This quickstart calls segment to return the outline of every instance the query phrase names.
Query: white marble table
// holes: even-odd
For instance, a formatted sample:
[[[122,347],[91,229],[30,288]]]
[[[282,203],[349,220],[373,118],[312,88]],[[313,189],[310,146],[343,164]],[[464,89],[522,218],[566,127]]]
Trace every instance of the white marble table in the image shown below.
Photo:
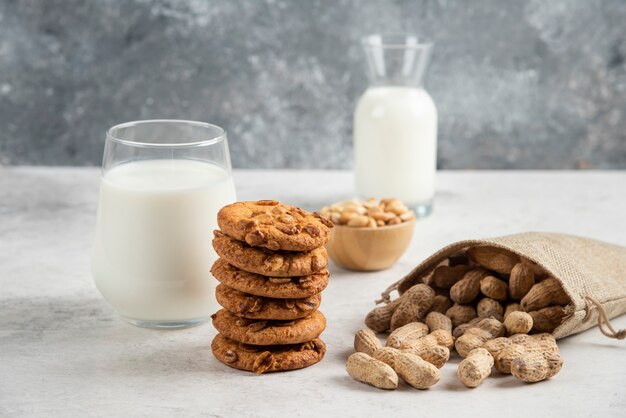
[[[530,230],[569,232],[626,245],[626,172],[440,172],[434,215],[418,224],[410,251],[390,270],[367,274],[348,272],[331,266],[332,278],[321,305],[329,324],[323,337],[328,343],[328,354],[322,363],[302,371],[257,376],[229,369],[212,358],[209,345],[214,332],[210,324],[182,331],[154,331],[136,328],[122,321],[98,294],[90,278],[89,259],[100,171],[80,168],[0,168],[0,416],[80,417],[276,416],[384,416],[455,417],[484,416],[531,417],[626,416],[626,342],[604,339],[596,328],[561,341],[565,367],[554,380],[527,386],[510,377],[494,377],[475,390],[464,389],[455,377],[457,358],[444,367],[441,382],[429,391],[418,391],[403,385],[394,392],[381,391],[351,380],[344,371],[344,363],[351,350],[353,336],[380,291],[430,253],[449,242],[470,237],[485,237]],[[309,171],[240,171],[235,174],[239,199],[275,198],[311,209],[351,195],[351,178],[347,172]],[[626,315],[613,321],[620,327],[626,327]]]

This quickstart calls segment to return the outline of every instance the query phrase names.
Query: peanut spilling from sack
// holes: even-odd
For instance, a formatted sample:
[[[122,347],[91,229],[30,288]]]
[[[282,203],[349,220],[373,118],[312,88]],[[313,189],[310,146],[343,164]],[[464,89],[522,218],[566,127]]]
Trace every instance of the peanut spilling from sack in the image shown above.
[[[454,350],[463,358],[457,369],[459,380],[467,387],[477,387],[490,375],[494,366],[499,372],[512,375],[523,382],[536,382],[553,377],[560,371],[563,361],[552,333],[568,315],[571,301],[561,284],[539,266],[508,251],[497,247],[482,245],[467,248],[452,255],[421,277],[416,278],[414,285],[402,291],[399,297],[376,308],[367,315],[365,322],[370,330],[360,330],[355,340],[355,350],[391,368],[399,380],[419,389],[426,389],[439,381],[438,369],[444,366]],[[384,348],[374,332],[380,333],[391,331]],[[390,369],[383,368],[388,375]]]
[[[398,199],[389,198],[380,200],[371,198],[361,201],[357,199],[347,200],[335,203],[330,206],[323,207],[320,211],[321,214],[332,221],[335,225],[346,225],[352,227],[383,227],[389,225],[394,225],[413,220],[416,216]]]

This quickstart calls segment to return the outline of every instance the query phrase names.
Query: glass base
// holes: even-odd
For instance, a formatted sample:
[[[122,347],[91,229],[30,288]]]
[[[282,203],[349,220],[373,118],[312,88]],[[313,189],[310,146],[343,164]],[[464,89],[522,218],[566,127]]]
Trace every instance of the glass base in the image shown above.
[[[138,327],[151,329],[170,330],[181,329],[193,327],[201,325],[207,322],[211,318],[208,316],[206,317],[198,318],[194,319],[177,321],[152,321],[140,320],[129,318],[123,317],[126,321]]]
[[[433,208],[433,204],[432,201],[430,202],[424,203],[410,206],[412,207],[410,208],[414,211],[417,218],[424,218],[428,216],[432,213]]]

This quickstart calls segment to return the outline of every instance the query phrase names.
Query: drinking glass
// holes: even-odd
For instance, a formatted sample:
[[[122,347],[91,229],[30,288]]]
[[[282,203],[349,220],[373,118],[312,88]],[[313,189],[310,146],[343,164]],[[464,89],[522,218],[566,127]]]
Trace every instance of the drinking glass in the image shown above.
[[[200,122],[176,120],[147,120],[126,123],[112,127],[106,134],[95,238],[92,253],[92,272],[96,286],[105,299],[131,324],[149,328],[181,328],[196,325],[208,320],[209,316],[218,306],[214,298],[215,279],[210,276],[211,263],[217,258],[211,246],[212,231],[217,228],[216,215],[220,208],[236,200],[226,133],[220,126]]]

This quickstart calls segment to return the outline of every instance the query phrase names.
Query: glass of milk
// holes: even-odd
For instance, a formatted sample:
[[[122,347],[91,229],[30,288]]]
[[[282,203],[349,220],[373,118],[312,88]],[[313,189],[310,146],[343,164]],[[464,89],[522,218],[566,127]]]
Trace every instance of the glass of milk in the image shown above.
[[[418,216],[426,216],[431,212],[435,188],[437,137],[437,111],[431,96],[422,87],[422,79],[429,61],[432,45],[413,35],[370,35],[362,40],[369,68],[370,86],[359,99],[354,114],[354,127],[355,177],[357,194],[364,198],[372,197],[379,198],[391,197],[398,198],[414,209]]]
[[[214,298],[215,279],[210,276],[210,268],[216,257],[211,245],[212,231],[217,228],[216,215],[220,208],[236,200],[227,141],[226,132],[218,126],[200,122],[171,120],[149,120],[121,124],[110,129],[106,136],[95,238],[92,255],[92,271],[96,286],[107,301],[128,321],[137,326],[152,328],[180,328],[201,324],[219,307]]]

